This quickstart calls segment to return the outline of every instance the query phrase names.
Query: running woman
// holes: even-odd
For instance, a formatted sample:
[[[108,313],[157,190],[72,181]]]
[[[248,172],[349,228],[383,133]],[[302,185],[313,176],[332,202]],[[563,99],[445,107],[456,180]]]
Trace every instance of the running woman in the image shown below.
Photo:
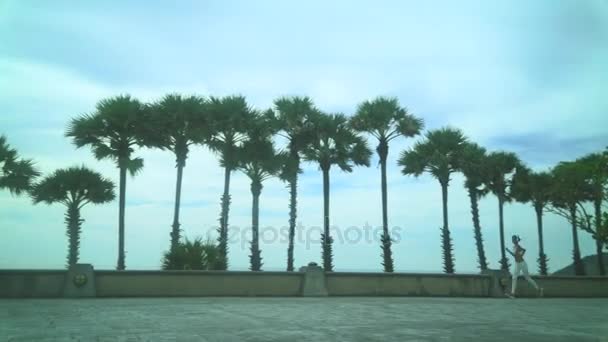
[[[530,277],[527,264],[523,258],[526,251],[519,243],[522,240],[516,235],[512,235],[512,241],[514,245],[514,251],[512,251],[507,248],[507,252],[513,256],[515,260],[514,271],[512,277],[512,292],[508,295],[511,299],[515,297],[518,276],[522,271],[525,278],[538,292],[539,296],[543,296],[543,289],[538,286],[534,280]]]

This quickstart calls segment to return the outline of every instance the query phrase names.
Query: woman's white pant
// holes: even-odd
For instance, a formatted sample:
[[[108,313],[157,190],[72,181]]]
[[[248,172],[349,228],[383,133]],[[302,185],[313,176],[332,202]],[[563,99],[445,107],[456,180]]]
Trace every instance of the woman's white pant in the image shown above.
[[[525,278],[534,288],[538,290],[539,288],[535,281],[531,278],[529,274],[527,265],[525,261],[521,261],[523,262],[516,262],[514,266],[514,271],[512,277],[512,294],[515,294],[516,289],[517,285],[517,280],[520,273],[524,273],[523,274]]]

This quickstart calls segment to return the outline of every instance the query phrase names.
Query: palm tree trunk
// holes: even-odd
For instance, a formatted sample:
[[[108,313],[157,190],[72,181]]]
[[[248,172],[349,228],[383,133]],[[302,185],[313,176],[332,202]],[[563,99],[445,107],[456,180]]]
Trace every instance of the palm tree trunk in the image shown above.
[[[181,197],[181,193],[183,170],[183,162],[178,161],[177,166],[177,178],[176,185],[174,215],[172,227],[171,238],[171,250],[174,250],[178,245],[180,238],[180,228],[179,217]]]
[[[333,257],[332,246],[333,240],[330,235],[329,205],[329,199],[330,201],[329,193],[330,189],[329,184],[329,167],[322,167],[323,177],[323,185],[324,207],[324,231],[321,237],[322,249],[322,253],[323,263],[325,271],[329,272],[333,272]]]
[[[250,267],[251,271],[260,271],[262,266],[261,257],[261,252],[259,248],[259,199],[261,192],[262,185],[258,182],[252,182],[251,186],[252,198],[252,239],[251,244]]]
[[[388,143],[382,139],[377,149],[380,158],[381,170],[381,182],[382,204],[382,211],[383,233],[381,240],[381,245],[384,270],[386,272],[394,272],[394,266],[391,247],[392,242],[389,231],[388,226],[387,201],[387,185],[386,166],[388,151]]]
[[[290,194],[290,202],[289,206],[290,210],[289,227],[289,239],[288,246],[287,267],[287,271],[294,271],[294,243],[295,231],[297,212],[297,183],[298,177],[297,172],[289,182]]]
[[[126,184],[127,168],[123,165],[120,166],[119,195],[119,230],[118,235],[119,245],[117,266],[117,270],[124,270],[125,268],[124,233],[125,235],[125,210]]]
[[[542,275],[548,275],[547,257],[544,251],[543,225],[543,208],[540,206],[535,206],[535,210],[537,219],[537,223],[539,242],[539,256],[538,260],[539,268],[539,273]]]
[[[70,203],[67,212],[65,216],[65,221],[67,225],[67,234],[69,242],[68,254],[67,261],[67,268],[78,263],[79,255],[80,236],[82,219],[80,219],[80,215],[78,203]]]
[[[229,207],[231,202],[229,188],[230,190],[230,182],[231,170],[229,167],[225,167],[224,187],[224,191],[221,200],[221,208],[219,233],[218,242],[218,247],[219,251],[218,256],[218,270],[227,270],[228,264],[228,227]]]
[[[582,262],[580,252],[578,237],[577,225],[576,220],[577,219],[575,206],[571,206],[570,211],[572,228],[573,246],[573,261],[575,270],[575,274],[580,276],[585,274],[585,268]]]
[[[504,218],[503,214],[504,200],[502,195],[498,195],[499,211],[499,230],[500,238],[501,254],[501,258],[500,262],[501,266],[501,270],[508,271],[510,266],[508,259],[506,258],[505,249],[504,224]]]
[[[599,234],[601,230],[601,208],[602,202],[601,198],[594,201],[595,216],[596,232],[596,247],[598,262],[598,267],[599,275],[603,276],[607,274],[606,273],[603,257],[603,244],[599,238]]]
[[[452,254],[453,247],[450,235],[449,227],[448,222],[448,186],[447,182],[441,182],[442,196],[443,218],[443,227],[441,233],[443,254],[444,270],[445,273],[454,273],[454,258]]]
[[[474,228],[474,234],[478,256],[478,261],[481,271],[487,270],[488,267],[483,244],[483,241],[480,223],[479,216],[478,200],[477,189],[474,187],[469,187],[468,192],[471,204],[471,209],[472,217]]]

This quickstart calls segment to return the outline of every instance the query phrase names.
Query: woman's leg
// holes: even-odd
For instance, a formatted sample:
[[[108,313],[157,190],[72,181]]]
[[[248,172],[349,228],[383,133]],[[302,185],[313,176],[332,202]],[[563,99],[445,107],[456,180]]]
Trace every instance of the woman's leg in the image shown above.
[[[511,294],[514,295],[515,295],[515,293],[517,285],[517,281],[520,271],[520,263],[516,262],[515,261],[514,268],[514,269],[512,277],[512,289]]]
[[[527,265],[524,260],[524,262],[522,262],[522,268],[523,274],[526,280],[537,290],[539,290],[539,288],[535,281],[531,278],[529,274]]]

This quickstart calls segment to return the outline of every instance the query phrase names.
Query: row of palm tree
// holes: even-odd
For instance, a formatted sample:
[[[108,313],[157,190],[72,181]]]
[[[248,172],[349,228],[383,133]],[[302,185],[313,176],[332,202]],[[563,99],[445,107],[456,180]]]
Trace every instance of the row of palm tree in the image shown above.
[[[289,189],[289,241],[287,251],[287,271],[294,271],[294,239],[297,214],[297,186],[302,161],[317,163],[322,174],[324,206],[323,215],[324,228],[321,237],[323,266],[328,272],[333,270],[332,238],[330,234],[330,171],[333,166],[350,173],[355,166],[369,166],[372,153],[363,134],[369,134],[379,142],[376,148],[381,168],[382,212],[383,231],[380,248],[384,272],[393,272],[392,241],[388,228],[388,194],[386,168],[390,142],[399,137],[412,138],[422,133],[424,121],[412,115],[394,98],[381,97],[361,103],[351,118],[341,114],[326,114],[319,110],[308,97],[285,97],[277,99],[271,109],[260,111],[253,109],[242,96],[213,97],[185,96],[171,94],[154,103],[143,103],[129,96],[119,96],[99,101],[93,113],[79,116],[69,123],[66,134],[77,148],[89,146],[97,159],[112,159],[119,169],[119,245],[117,270],[125,269],[124,239],[127,172],[133,176],[142,171],[144,161],[135,155],[137,146],[171,151],[175,155],[177,170],[174,213],[170,233],[170,253],[180,247],[181,233],[179,217],[182,179],[190,147],[195,144],[206,146],[218,155],[220,164],[224,169],[224,188],[220,201],[217,268],[228,269],[228,223],[230,204],[230,180],[232,172],[240,170],[251,180],[252,206],[252,235],[250,261],[251,270],[260,271],[263,263],[259,242],[259,201],[264,181],[274,176],[285,181]],[[539,242],[539,273],[548,274],[547,257],[544,252],[542,226],[543,212],[550,211],[562,215],[571,222],[573,231],[573,256],[577,274],[584,274],[578,243],[577,229],[588,231],[597,240],[597,253],[601,260],[602,249],[606,242],[607,230],[601,220],[608,179],[608,153],[593,154],[573,162],[561,163],[548,172],[535,173],[523,164],[515,154],[502,151],[490,152],[471,141],[459,129],[446,127],[429,131],[409,149],[402,152],[397,162],[403,174],[417,176],[427,172],[439,181],[442,192],[443,225],[440,229],[444,272],[455,273],[455,260],[448,218],[448,189],[453,173],[462,173],[470,200],[474,235],[479,267],[483,271],[489,267],[484,249],[478,201],[490,192],[498,199],[501,255],[501,269],[509,269],[504,240],[504,205],[513,200],[532,204],[537,215]],[[78,210],[86,203],[103,203],[114,199],[113,184],[96,173],[83,167],[61,170],[33,185],[32,179],[39,175],[30,161],[19,160],[2,137],[0,157],[6,159],[0,185],[16,193],[29,190],[35,202],[64,203],[68,208],[66,219],[69,242],[68,264],[76,263],[81,220]],[[277,136],[286,138],[286,148],[279,149],[275,142]],[[595,216],[586,214],[587,203],[593,203]],[[12,171],[29,165],[30,171]],[[605,274],[604,265],[600,264],[600,273]]]

